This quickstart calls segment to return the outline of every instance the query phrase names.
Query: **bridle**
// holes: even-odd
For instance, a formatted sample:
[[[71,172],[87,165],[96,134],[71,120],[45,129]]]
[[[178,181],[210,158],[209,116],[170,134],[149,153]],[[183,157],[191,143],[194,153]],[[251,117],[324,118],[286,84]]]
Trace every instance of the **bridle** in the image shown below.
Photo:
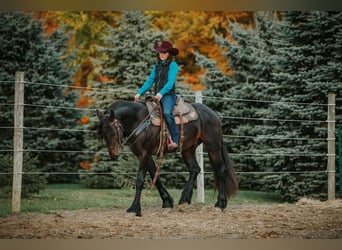
[[[122,147],[126,144],[128,143],[130,144],[134,144],[137,136],[145,129],[150,125],[150,120],[149,120],[151,112],[150,112],[131,133],[124,140],[123,135],[124,129],[121,122],[119,120],[115,119],[111,122],[108,124],[102,123],[103,126],[109,126],[113,128],[117,134],[118,136],[117,151],[119,152],[118,156],[120,155]],[[110,146],[107,148],[111,149],[115,149],[114,147]],[[104,115],[109,117],[109,114]]]
[[[108,124],[104,123],[102,123],[102,126],[109,126],[113,128],[118,137],[118,141],[117,146],[116,148],[111,146],[107,147],[110,149],[116,149],[118,153],[118,157],[120,155],[122,147],[124,143],[123,142],[123,127],[120,121],[116,119],[113,120],[113,121]],[[109,116],[107,113],[105,116]]]

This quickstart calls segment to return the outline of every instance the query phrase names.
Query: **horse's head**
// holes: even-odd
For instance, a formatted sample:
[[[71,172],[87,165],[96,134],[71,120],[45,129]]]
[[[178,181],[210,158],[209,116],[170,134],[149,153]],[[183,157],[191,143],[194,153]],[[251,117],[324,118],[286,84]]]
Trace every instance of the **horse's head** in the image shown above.
[[[121,123],[116,119],[115,118],[113,110],[103,113],[98,110],[96,110],[98,118],[99,118],[100,122],[100,124],[98,128],[98,133],[99,135],[106,143],[110,157],[114,160],[117,160],[121,152],[121,147],[123,134],[122,127]]]

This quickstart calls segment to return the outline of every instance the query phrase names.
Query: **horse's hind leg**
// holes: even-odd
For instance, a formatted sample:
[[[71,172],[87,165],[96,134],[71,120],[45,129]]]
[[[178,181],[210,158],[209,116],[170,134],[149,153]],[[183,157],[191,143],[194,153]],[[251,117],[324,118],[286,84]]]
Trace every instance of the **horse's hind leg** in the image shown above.
[[[157,188],[163,203],[162,207],[165,208],[173,208],[174,201],[161,182],[161,181],[158,175],[155,184]],[[156,167],[154,162],[152,158],[151,159],[149,162],[149,166],[148,171],[152,180],[153,180],[154,177],[156,172]]]
[[[183,151],[182,154],[184,160],[189,170],[189,178],[184,188],[180,199],[179,204],[187,203],[190,204],[192,199],[194,184],[196,180],[197,176],[200,172],[200,168],[197,162],[195,155],[195,148],[193,148],[186,151]]]
[[[215,206],[221,208],[222,210],[226,208],[228,201],[229,197],[237,192],[238,186],[234,170],[226,150],[224,147],[222,140],[219,148],[214,148],[207,147],[209,158],[214,171],[215,183],[217,188],[219,192]]]
[[[219,150],[208,150],[208,153],[211,164],[213,168],[215,180],[215,185],[218,190],[218,194],[217,201],[214,207],[218,207],[222,209],[226,208],[227,204],[227,200],[226,187],[225,183],[226,175],[227,174]]]

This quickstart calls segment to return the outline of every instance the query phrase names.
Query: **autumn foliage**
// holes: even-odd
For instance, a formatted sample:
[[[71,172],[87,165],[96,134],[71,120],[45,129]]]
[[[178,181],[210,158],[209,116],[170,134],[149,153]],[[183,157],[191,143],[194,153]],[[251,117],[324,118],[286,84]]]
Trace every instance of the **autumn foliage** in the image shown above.
[[[217,43],[215,43],[215,34],[221,35],[229,37],[229,32],[226,28],[230,19],[247,25],[251,23],[253,19],[253,12],[236,12],[214,11],[146,11],[145,14],[151,16],[151,28],[154,29],[168,32],[169,38],[181,52],[177,57],[177,62],[183,67],[179,75],[185,78],[185,82],[191,85],[193,90],[199,90],[204,88],[200,81],[199,75],[205,74],[202,68],[196,65],[194,53],[195,50],[217,61],[219,68],[224,72],[229,73],[229,67]],[[116,27],[118,18],[123,14],[119,12],[95,11],[49,11],[45,12],[35,12],[35,18],[44,20],[45,30],[49,34],[60,25],[66,27],[66,32],[71,33],[70,42],[70,53],[76,51],[75,59],[72,66],[76,67],[76,71],[74,75],[74,82],[70,85],[81,87],[86,87],[93,80],[105,82],[107,76],[102,76],[97,73],[90,58],[96,58],[97,54],[96,49],[96,45],[103,45],[103,36],[107,26]],[[91,103],[84,94],[84,90],[80,89],[81,95],[77,107],[86,107]]]

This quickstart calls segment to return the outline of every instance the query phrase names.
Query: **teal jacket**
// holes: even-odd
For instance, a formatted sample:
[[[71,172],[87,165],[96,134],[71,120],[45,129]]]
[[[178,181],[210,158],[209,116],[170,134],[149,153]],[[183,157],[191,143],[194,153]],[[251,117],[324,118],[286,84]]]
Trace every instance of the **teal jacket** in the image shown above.
[[[171,61],[169,66],[169,70],[166,85],[165,83],[164,87],[158,92],[163,96],[171,90],[172,90],[176,82],[176,78],[178,73],[178,65],[175,61]],[[142,95],[152,87],[156,77],[156,66],[155,64],[149,76],[145,82],[142,86],[138,91],[138,95]]]

